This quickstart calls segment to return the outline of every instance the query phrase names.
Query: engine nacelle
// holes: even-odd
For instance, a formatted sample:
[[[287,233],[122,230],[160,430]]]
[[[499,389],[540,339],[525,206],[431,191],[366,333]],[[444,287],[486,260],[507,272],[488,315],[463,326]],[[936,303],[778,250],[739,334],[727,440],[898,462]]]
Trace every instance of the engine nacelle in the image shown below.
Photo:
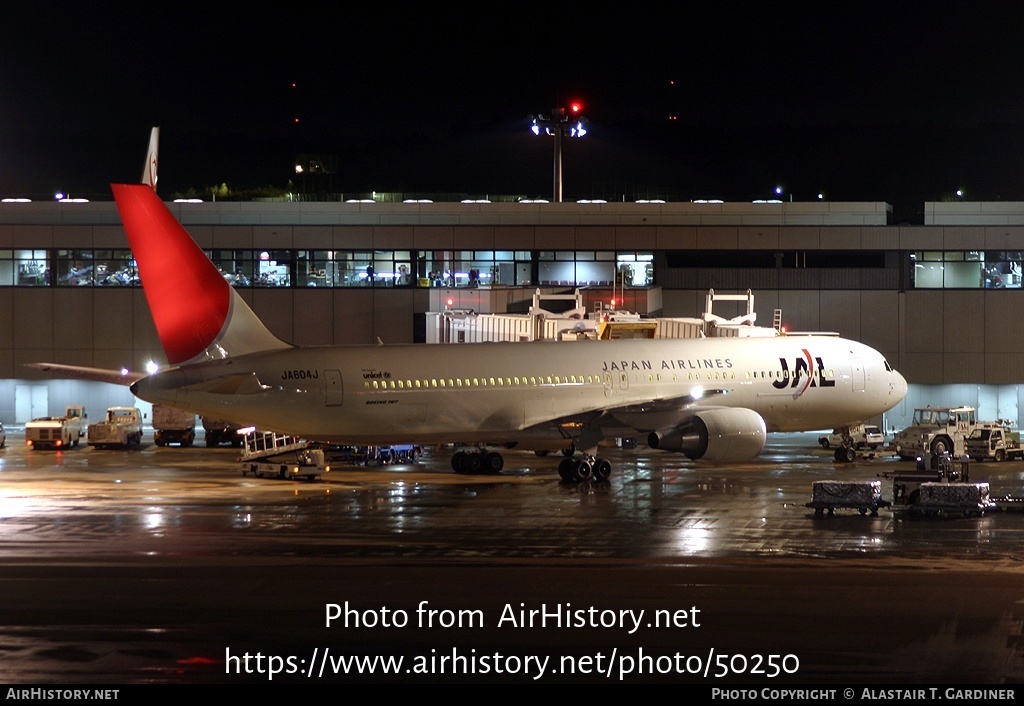
[[[751,409],[721,408],[701,412],[677,427],[649,433],[648,444],[651,448],[681,452],[694,461],[700,459],[716,463],[747,461],[757,456],[762,450],[766,441],[766,427],[763,418]]]

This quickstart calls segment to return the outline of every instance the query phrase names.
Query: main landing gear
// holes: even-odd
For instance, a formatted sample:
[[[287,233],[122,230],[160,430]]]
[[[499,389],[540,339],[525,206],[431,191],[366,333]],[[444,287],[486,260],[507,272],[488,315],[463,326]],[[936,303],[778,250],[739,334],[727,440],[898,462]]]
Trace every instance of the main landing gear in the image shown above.
[[[495,451],[488,451],[481,449],[473,451],[458,450],[452,457],[451,462],[453,470],[458,473],[477,474],[495,474],[501,471],[504,465],[503,455]]]
[[[562,459],[558,470],[560,478],[565,482],[606,481],[610,475],[612,470],[610,462],[604,459],[587,455],[582,457],[571,456]]]

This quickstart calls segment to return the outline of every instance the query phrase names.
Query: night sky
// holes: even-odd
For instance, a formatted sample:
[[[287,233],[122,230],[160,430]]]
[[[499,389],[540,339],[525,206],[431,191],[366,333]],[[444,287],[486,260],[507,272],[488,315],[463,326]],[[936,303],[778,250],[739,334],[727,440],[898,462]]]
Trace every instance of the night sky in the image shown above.
[[[1024,200],[1024,11],[1005,4],[910,3],[912,10],[889,5],[785,3],[753,10],[752,3],[712,3],[697,11],[684,2],[667,14],[663,3],[616,3],[609,11],[564,3],[495,9],[485,4],[375,3],[371,6],[312,11],[301,4],[189,4],[187,12],[138,3],[59,4],[3,11],[0,57],[0,195],[51,198],[55,190],[98,199],[109,198],[109,181],[138,181],[150,126],[161,125],[160,192],[166,196],[223,182],[236,189],[287,186],[297,153],[336,154],[335,191],[551,195],[552,144],[529,133],[529,116],[581,99],[588,119],[588,137],[565,144],[565,198],[669,196],[672,200],[768,198],[775,184],[786,188],[785,198],[884,201],[894,204],[898,221],[918,218],[924,201],[947,200],[958,187],[972,200]]]

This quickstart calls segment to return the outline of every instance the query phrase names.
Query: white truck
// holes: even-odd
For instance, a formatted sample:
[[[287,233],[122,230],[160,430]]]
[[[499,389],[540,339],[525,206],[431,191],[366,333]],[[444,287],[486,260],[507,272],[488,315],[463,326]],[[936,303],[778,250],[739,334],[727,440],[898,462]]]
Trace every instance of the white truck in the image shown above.
[[[1015,460],[1024,459],[1024,446],[1021,442],[1020,433],[1003,428],[980,428],[974,430],[968,438],[967,443],[967,453],[970,459],[981,461],[990,459],[999,462],[1006,460]]]
[[[820,436],[818,440],[819,444],[825,449],[851,446],[856,449],[879,450],[885,443],[885,436],[879,427],[872,425],[858,424],[849,427],[848,433],[844,433],[844,429],[835,429],[832,434]]]
[[[154,431],[154,441],[158,447],[170,444],[177,444],[183,447],[192,446],[195,439],[196,417],[195,413],[163,405],[154,404],[152,415],[152,424]]]
[[[935,456],[948,453],[955,457],[962,456],[966,451],[966,440],[975,429],[987,429],[1002,428],[1003,422],[979,422],[976,417],[976,409],[968,406],[950,408],[929,406],[915,409],[912,424],[897,434],[894,440],[894,447],[901,460],[912,460],[930,453]]]
[[[79,445],[80,440],[85,434],[85,420],[87,416],[85,409],[82,405],[68,405],[63,416],[57,417],[41,417],[26,423],[25,428],[26,445],[33,449],[61,449]]]
[[[88,444],[97,448],[132,448],[140,445],[142,437],[142,415],[139,409],[135,407],[112,407],[107,410],[105,421],[88,425]]]

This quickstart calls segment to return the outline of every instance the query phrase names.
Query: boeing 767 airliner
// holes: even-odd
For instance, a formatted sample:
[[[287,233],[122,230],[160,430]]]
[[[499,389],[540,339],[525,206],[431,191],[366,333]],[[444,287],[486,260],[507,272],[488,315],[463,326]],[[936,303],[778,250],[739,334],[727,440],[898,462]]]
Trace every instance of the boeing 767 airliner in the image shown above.
[[[833,335],[517,343],[295,347],[271,334],[147,184],[115,184],[112,188],[169,367],[151,375],[131,377],[133,393],[144,400],[320,442],[365,445],[405,443],[466,445],[452,460],[456,470],[498,471],[505,463],[499,452],[487,448],[546,435],[570,437],[583,454],[564,459],[559,473],[566,479],[606,478],[612,470],[609,461],[596,457],[599,442],[608,436],[643,435],[652,447],[718,463],[751,460],[761,452],[768,432],[837,428],[859,422],[894,407],[906,395],[907,381],[874,348]],[[71,366],[45,366],[68,372]]]

